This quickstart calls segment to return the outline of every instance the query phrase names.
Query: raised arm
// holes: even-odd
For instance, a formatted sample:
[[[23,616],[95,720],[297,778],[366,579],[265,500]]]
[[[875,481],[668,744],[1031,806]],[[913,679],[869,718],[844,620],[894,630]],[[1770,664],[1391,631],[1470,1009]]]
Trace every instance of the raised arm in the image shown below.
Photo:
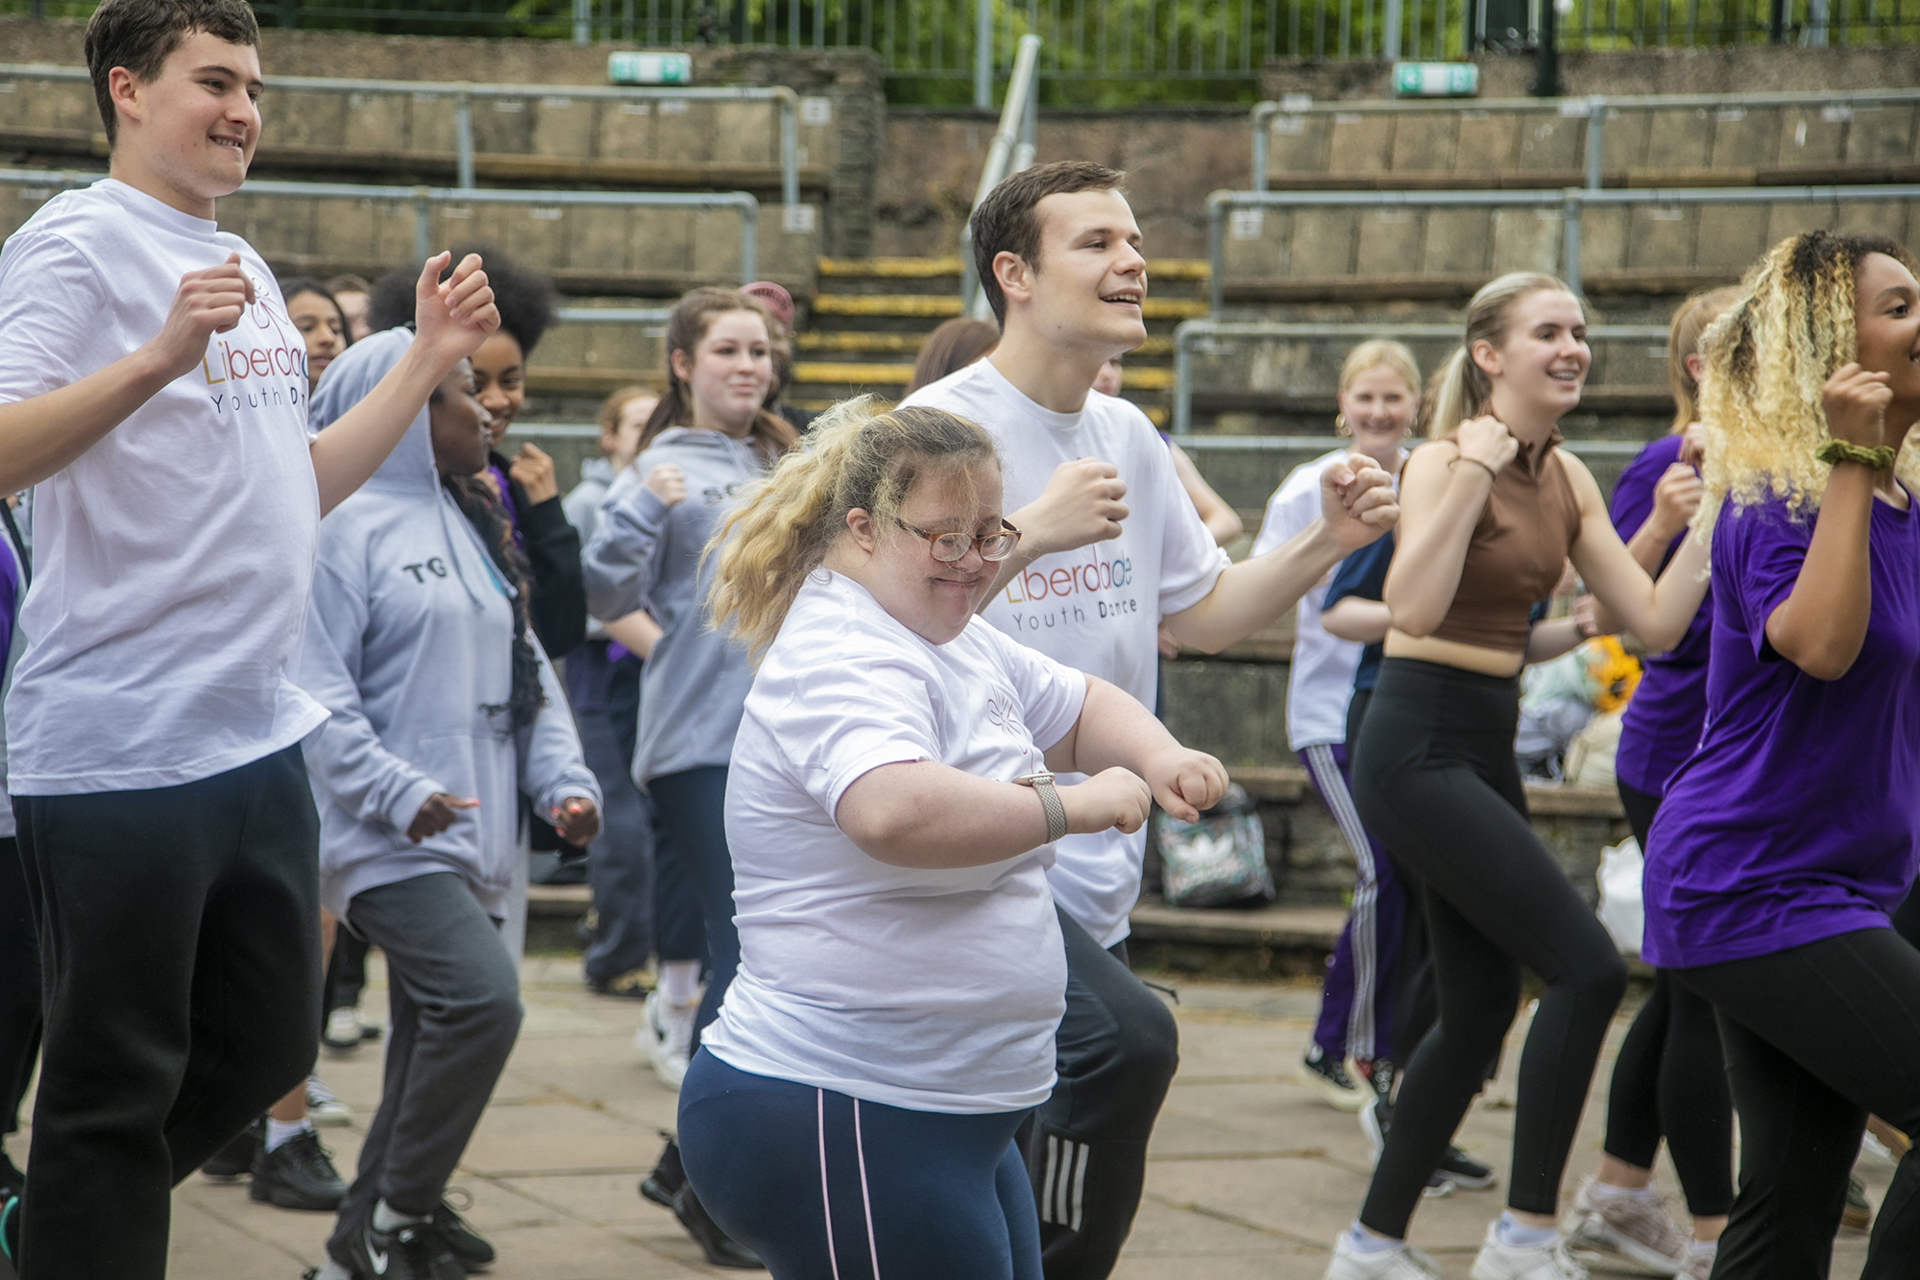
[[[1437,441],[1416,449],[1403,468],[1401,482],[1402,519],[1396,533],[1398,545],[1383,594],[1392,614],[1394,628],[1414,637],[1428,636],[1441,625],[1454,600],[1471,536],[1482,514],[1496,474],[1517,456],[1518,443],[1499,420],[1486,416],[1461,424],[1457,442]]]
[[[1277,620],[1349,553],[1373,541],[1395,526],[1399,511],[1390,476],[1367,456],[1357,453],[1326,468],[1321,477],[1321,515],[1310,526],[1274,550],[1231,566],[1222,572],[1211,592],[1197,603],[1166,618],[1165,623],[1182,645],[1213,654]]]
[[[1869,534],[1876,473],[1862,463],[1843,461],[1833,465],[1806,556],[1790,596],[1770,613],[1765,628],[1767,640],[1781,656],[1818,680],[1836,680],[1847,674],[1863,646],[1871,607]],[[1883,444],[1885,410],[1892,400],[1887,373],[1870,373],[1851,363],[1838,370],[1822,390],[1830,434],[1834,439],[1871,448]]]
[[[323,516],[359,488],[388,457],[435,389],[458,362],[472,353],[501,323],[479,256],[468,254],[444,283],[437,279],[451,258],[444,252],[426,261],[416,285],[416,337],[400,360],[363,399],[313,439],[311,451]]]
[[[1698,538],[1686,537],[1657,583],[1632,556],[1614,528],[1596,482],[1584,464],[1570,454],[1562,453],[1561,460],[1581,508],[1580,528],[1568,556],[1607,615],[1604,623],[1619,623],[1655,652],[1664,652],[1680,642],[1699,608],[1707,587],[1708,554]]]
[[[1090,457],[1059,464],[1039,498],[1004,517],[1006,521],[1022,533],[1013,555],[999,565],[992,589],[984,595],[982,608],[998,596],[1014,578],[1043,555],[1066,551],[1118,537],[1130,510],[1122,500],[1128,488],[1111,464]]]
[[[581,557],[588,612],[605,623],[642,609],[658,580],[671,508],[685,499],[685,479],[677,465],[667,464],[652,468],[645,478],[629,467],[615,481],[602,504],[600,519]]]

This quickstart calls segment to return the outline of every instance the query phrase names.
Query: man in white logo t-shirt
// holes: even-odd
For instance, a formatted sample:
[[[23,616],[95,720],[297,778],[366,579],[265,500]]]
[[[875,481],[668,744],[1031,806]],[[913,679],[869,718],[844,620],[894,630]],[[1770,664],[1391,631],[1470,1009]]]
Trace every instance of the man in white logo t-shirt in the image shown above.
[[[170,1185],[188,1175],[309,1070],[317,1047],[318,934],[317,821],[299,746],[326,714],[286,678],[307,607],[319,518],[372,475],[448,372],[499,324],[490,289],[471,256],[441,285],[445,256],[430,261],[417,292],[418,341],[377,390],[332,427],[308,437],[305,349],[265,262],[240,238],[217,230],[214,201],[240,188],[260,133],[257,24],[245,0],[105,0],[87,26],[85,51],[111,147],[110,178],[51,199],[0,250],[0,492],[35,486],[33,579],[19,619],[26,643],[6,704],[10,785],[50,994],[31,1152],[32,1190],[23,1198],[20,1276],[159,1280],[166,1271]]]
[[[1101,364],[1143,343],[1146,265],[1119,173],[1088,162],[1033,167],[1002,182],[972,216],[972,240],[980,277],[1004,333],[993,354],[907,398],[973,419],[993,434],[1003,457],[1006,504],[1023,537],[982,614],[993,625],[1049,656],[1114,683],[1150,707],[1155,703],[1159,622],[1188,647],[1215,652],[1274,621],[1350,551],[1389,529],[1397,515],[1389,476],[1362,456],[1326,470],[1319,521],[1270,554],[1232,566],[1180,488],[1167,446],[1137,406],[1091,390]],[[1144,833],[1062,839],[1048,880],[1060,911],[1069,964],[1068,1010],[1056,1042],[1060,1085],[1039,1112],[1027,1153],[1040,1208],[1048,1280],[1095,1280],[1108,1274],[1128,1233],[1143,1183],[1145,1146],[1176,1062],[1172,1017],[1123,965],[1128,913],[1138,896]]]

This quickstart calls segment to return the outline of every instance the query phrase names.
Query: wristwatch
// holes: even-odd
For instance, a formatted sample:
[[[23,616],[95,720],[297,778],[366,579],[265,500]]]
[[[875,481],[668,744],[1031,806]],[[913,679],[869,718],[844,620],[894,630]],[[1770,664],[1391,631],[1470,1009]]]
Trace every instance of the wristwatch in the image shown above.
[[[1022,776],[1013,780],[1015,784],[1031,787],[1040,798],[1046,816],[1047,826],[1046,844],[1056,842],[1067,834],[1067,820],[1062,802],[1055,784],[1055,775],[1050,772],[1043,771]]]

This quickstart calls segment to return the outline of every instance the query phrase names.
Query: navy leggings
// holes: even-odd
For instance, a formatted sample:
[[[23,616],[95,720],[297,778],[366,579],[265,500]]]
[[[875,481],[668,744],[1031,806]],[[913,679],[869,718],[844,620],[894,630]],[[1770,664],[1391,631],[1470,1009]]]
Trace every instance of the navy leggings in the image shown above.
[[[696,1017],[696,1033],[713,1021],[739,963],[739,940],[734,923],[733,868],[723,826],[728,769],[724,766],[707,766],[655,777],[647,784],[661,838],[655,849],[659,861],[677,863],[699,906],[703,918],[708,969],[706,990]],[[662,942],[662,958],[669,957]],[[663,933],[671,926],[661,923]]]
[[[844,1094],[739,1071],[702,1049],[695,1055],[679,1095],[678,1138],[688,1178],[708,1213],[732,1238],[753,1249],[777,1280],[1042,1280],[1036,1201],[1014,1136],[1028,1111],[965,1115],[920,1112],[854,1099]]]

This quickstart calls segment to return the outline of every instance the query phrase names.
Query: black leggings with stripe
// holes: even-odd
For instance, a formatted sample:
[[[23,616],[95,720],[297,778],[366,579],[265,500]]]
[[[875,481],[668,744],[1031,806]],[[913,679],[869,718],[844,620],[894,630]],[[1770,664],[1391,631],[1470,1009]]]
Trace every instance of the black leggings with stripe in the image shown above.
[[[702,1048],[695,1055],[680,1092],[678,1139],[689,1180],[715,1222],[764,1260],[774,1280],[1040,1280],[1042,1270],[1035,1197],[1014,1137],[1029,1111],[962,1115],[920,1112],[859,1100],[831,1091],[736,1070]]]

